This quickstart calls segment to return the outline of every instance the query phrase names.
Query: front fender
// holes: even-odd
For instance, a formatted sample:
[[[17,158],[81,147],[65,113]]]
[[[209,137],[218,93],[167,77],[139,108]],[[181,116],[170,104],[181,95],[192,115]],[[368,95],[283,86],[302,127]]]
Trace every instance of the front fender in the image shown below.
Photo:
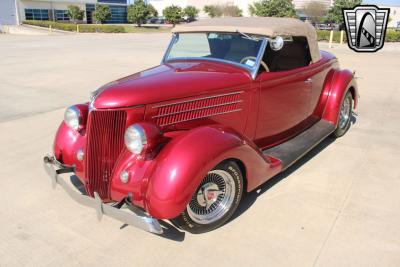
[[[173,218],[179,215],[185,208],[198,186],[209,170],[213,169],[219,163],[227,159],[236,159],[241,161],[246,169],[244,174],[247,178],[247,190],[253,189],[268,178],[276,174],[280,169],[276,166],[267,162],[259,151],[247,140],[232,130],[216,125],[214,126],[206,126],[197,128],[184,133],[170,141],[161,151],[157,158],[157,163],[153,170],[148,184],[145,201],[148,212],[154,217],[166,219]]]
[[[354,107],[355,109],[358,102],[358,87],[354,75],[351,71],[347,70],[336,70],[331,77],[329,92],[324,92],[327,96],[326,101],[322,115],[322,119],[329,121],[337,126],[341,104],[348,90],[351,90],[354,102]]]

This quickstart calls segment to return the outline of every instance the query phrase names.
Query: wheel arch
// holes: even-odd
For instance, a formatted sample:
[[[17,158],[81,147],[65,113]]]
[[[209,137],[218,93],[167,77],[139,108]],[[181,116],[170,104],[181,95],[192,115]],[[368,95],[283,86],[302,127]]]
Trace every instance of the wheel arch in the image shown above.
[[[190,200],[193,194],[207,173],[209,171],[222,162],[229,160],[236,162],[240,169],[244,180],[245,191],[249,191],[255,188],[264,181],[266,177],[271,177],[279,172],[279,168],[275,166],[271,167],[268,162],[251,142],[233,130],[220,125],[210,125],[193,129],[184,133],[170,141],[161,151],[157,158],[153,172],[149,176],[145,199],[147,211],[154,217],[161,219],[168,219],[176,217],[183,211]]]
[[[334,74],[329,77],[330,79],[329,86],[323,94],[327,96],[323,103],[324,107],[321,116],[322,119],[329,121],[336,125],[337,125],[339,116],[340,107],[343,100],[347,92],[350,91],[352,95],[354,108],[357,106],[359,97],[358,92],[358,87],[354,75],[354,73],[348,70],[335,70]]]

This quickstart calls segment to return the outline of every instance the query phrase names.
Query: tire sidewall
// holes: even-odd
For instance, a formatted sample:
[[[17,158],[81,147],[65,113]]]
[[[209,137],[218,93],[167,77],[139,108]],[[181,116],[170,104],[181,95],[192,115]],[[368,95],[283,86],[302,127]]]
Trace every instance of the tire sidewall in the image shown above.
[[[185,209],[180,215],[173,220],[174,224],[182,229],[192,233],[197,234],[207,232],[217,228],[223,225],[226,221],[230,219],[238,207],[243,194],[243,176],[238,166],[235,162],[231,161],[227,161],[216,166],[213,170],[223,170],[229,173],[233,178],[235,185],[235,194],[233,202],[230,208],[226,214],[221,218],[213,223],[207,224],[199,224],[193,221],[188,214],[187,207]],[[195,195],[198,189],[196,188]]]
[[[334,134],[335,137],[340,137],[344,135],[349,129],[351,125],[351,119],[353,108],[353,100],[352,95],[350,91],[347,91],[347,92],[341,103],[339,111],[339,113],[337,127],[333,134]],[[340,128],[340,113],[341,109],[344,104],[344,103],[347,98],[349,98],[350,102],[349,118],[344,128]]]

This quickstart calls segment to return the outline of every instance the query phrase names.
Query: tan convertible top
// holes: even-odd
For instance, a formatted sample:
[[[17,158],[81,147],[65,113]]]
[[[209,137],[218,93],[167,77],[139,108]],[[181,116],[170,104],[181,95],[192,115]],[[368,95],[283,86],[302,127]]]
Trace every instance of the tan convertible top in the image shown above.
[[[217,18],[201,20],[186,24],[178,25],[171,31],[175,33],[194,32],[236,32],[238,31],[249,34],[253,34],[271,37],[282,36],[303,36],[307,38],[310,49],[311,56],[313,62],[317,62],[321,57],[320,52],[318,47],[316,31],[312,25],[301,21],[297,19],[289,18],[259,17],[228,17],[226,18]]]

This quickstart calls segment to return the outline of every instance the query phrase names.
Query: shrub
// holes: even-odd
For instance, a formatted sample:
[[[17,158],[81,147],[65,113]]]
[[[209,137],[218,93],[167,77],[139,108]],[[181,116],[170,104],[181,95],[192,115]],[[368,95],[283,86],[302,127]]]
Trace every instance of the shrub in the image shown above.
[[[80,25],[79,28],[80,32],[86,32],[91,33],[89,32],[108,33],[124,33],[126,32],[124,27],[123,26],[113,25],[93,25],[88,24],[84,25]]]
[[[204,12],[208,14],[211,18],[224,16],[231,17],[241,17],[242,15],[242,10],[237,6],[232,4],[228,4],[220,5],[222,4],[219,4],[215,5],[207,5],[203,7]]]
[[[183,14],[181,7],[173,5],[167,7],[163,10],[163,14],[166,20],[174,25],[178,23],[179,23],[182,18]]]
[[[385,40],[387,42],[400,42],[400,31],[392,30],[388,30],[386,31]],[[329,41],[330,35],[330,31],[328,30],[317,30],[318,41]],[[334,31],[333,40],[333,42],[340,42],[340,32],[338,31]],[[347,42],[347,36],[345,32],[344,35],[344,42]]]
[[[221,17],[223,15],[223,11],[221,6],[219,5],[205,5],[203,9],[205,13],[206,13],[212,18],[217,17]]]
[[[84,24],[80,24],[79,27],[79,31],[88,33],[92,32],[107,33],[122,33],[126,32],[124,27],[123,26],[115,25],[102,25]],[[27,21],[24,21],[24,24],[32,25],[37,26],[44,27],[48,28],[51,25],[53,29],[76,32],[77,28],[77,25],[69,23],[61,23],[50,21],[40,21],[31,20]]]
[[[400,42],[400,31],[392,30],[387,30],[385,38],[386,43],[387,42]]]
[[[198,15],[199,11],[196,7],[192,6],[188,6],[183,10],[183,14],[187,17],[188,21],[194,21],[195,19]]]
[[[317,35],[318,41],[329,41],[330,37],[330,31],[328,30],[317,30]],[[341,32],[339,31],[334,31],[333,38],[333,42],[335,42],[339,43],[340,41]],[[345,31],[344,34],[343,42],[347,42],[347,37]]]

